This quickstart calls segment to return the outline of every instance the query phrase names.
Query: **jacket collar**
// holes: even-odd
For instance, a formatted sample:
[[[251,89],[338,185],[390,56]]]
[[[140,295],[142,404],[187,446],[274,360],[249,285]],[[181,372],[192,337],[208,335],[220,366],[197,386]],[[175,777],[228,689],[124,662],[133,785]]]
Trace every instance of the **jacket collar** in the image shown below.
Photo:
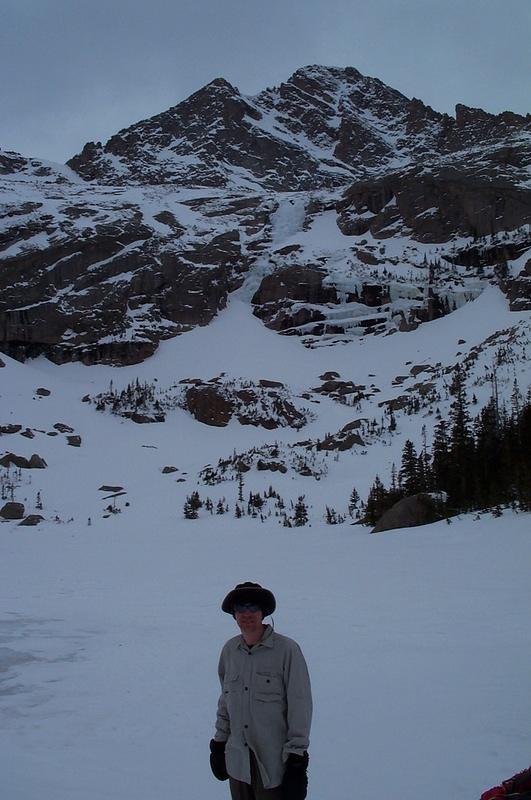
[[[273,637],[274,629],[269,623],[266,627],[262,637],[260,641],[252,647],[258,647],[262,646],[272,648],[274,645],[274,641]],[[237,647],[244,650],[248,651],[249,649],[248,645],[244,642],[243,636],[240,635]]]

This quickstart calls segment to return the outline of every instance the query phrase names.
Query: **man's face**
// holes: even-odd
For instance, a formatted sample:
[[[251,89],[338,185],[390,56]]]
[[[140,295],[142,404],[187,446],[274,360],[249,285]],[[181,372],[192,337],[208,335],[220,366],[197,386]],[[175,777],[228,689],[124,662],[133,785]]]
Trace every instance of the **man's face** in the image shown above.
[[[260,608],[251,603],[243,603],[235,605],[234,610],[234,614],[237,624],[243,633],[250,633],[261,630],[262,626],[263,614]]]

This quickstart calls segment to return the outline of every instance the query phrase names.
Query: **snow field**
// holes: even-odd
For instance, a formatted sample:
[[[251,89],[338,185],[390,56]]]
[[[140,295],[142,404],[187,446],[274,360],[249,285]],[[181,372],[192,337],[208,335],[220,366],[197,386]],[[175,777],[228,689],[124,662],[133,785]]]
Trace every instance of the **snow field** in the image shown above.
[[[528,566],[531,549],[528,515],[505,515],[503,519],[461,520],[393,534],[371,536],[351,526],[324,526],[289,531],[270,525],[238,525],[228,516],[216,521],[176,522],[171,530],[161,528],[145,509],[133,522],[125,516],[95,522],[90,528],[75,524],[25,530],[1,526],[2,656],[35,659],[12,665],[2,674],[0,744],[7,769],[4,773],[6,795],[15,800],[99,797],[105,800],[225,797],[228,791],[209,775],[207,751],[218,692],[216,672],[218,652],[224,640],[234,634],[234,622],[218,608],[227,589],[243,579],[255,579],[274,589],[279,603],[274,626],[299,641],[309,661],[315,697],[310,800],[333,792],[341,800],[352,798],[352,787],[376,787],[387,796],[468,798],[525,764],[529,751],[529,713],[528,670],[530,647]]]

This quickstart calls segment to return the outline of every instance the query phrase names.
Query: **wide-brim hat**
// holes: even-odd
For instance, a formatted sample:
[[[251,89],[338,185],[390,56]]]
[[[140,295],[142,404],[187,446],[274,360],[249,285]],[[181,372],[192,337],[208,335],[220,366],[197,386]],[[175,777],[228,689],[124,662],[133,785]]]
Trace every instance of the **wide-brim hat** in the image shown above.
[[[252,603],[258,605],[262,611],[264,617],[274,613],[276,606],[276,601],[273,593],[269,590],[256,583],[250,582],[245,582],[237,585],[232,591],[230,591],[224,599],[221,607],[224,612],[232,615],[234,612],[234,605],[239,604]]]

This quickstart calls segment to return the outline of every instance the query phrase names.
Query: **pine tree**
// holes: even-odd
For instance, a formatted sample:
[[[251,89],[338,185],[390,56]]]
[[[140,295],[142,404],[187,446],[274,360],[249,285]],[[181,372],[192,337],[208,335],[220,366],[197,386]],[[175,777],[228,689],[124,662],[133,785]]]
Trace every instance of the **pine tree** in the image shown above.
[[[184,517],[187,519],[198,519],[198,511],[196,507],[192,501],[190,497],[187,497],[183,509]]]
[[[294,523],[296,527],[305,526],[308,522],[308,510],[306,505],[304,501],[304,495],[299,497],[294,509]]]
[[[405,494],[410,495],[416,494],[419,490],[418,459],[413,442],[408,439],[404,445],[402,456],[402,461],[399,476],[399,483]]]
[[[447,492],[449,488],[450,474],[450,461],[448,431],[447,422],[441,418],[435,429],[433,443],[433,450],[431,470],[431,488],[441,491]]]
[[[456,365],[450,391],[454,398],[450,410],[450,441],[449,500],[450,504],[465,510],[473,507],[473,500],[470,495],[471,491],[470,478],[473,473],[474,451],[474,441],[470,429],[470,419],[468,411],[466,392],[465,372],[461,365]]]
[[[326,506],[326,511],[325,515],[326,523],[332,525],[338,524],[337,523],[337,516],[336,511],[332,508],[328,506]]]
[[[358,510],[358,506],[360,499],[359,493],[357,492],[356,488],[353,488],[349,499],[349,503],[348,507],[349,515],[353,518],[355,517]]]
[[[387,497],[387,492],[379,476],[377,475],[369,492],[365,507],[365,520],[373,526],[387,509],[386,501]]]
[[[237,477],[238,485],[238,500],[242,503],[244,498],[243,495],[244,482],[243,479],[243,473],[241,469],[239,469],[238,472],[238,479]]]
[[[195,510],[199,510],[202,506],[203,504],[200,498],[198,491],[194,491],[187,499],[189,499],[190,503]]]
[[[498,415],[493,398],[482,410],[475,421],[476,445],[475,449],[474,478],[474,484],[471,488],[476,506],[484,509],[500,502],[502,497],[507,494],[508,471],[504,468],[502,455],[503,449],[502,435],[498,423]]]

